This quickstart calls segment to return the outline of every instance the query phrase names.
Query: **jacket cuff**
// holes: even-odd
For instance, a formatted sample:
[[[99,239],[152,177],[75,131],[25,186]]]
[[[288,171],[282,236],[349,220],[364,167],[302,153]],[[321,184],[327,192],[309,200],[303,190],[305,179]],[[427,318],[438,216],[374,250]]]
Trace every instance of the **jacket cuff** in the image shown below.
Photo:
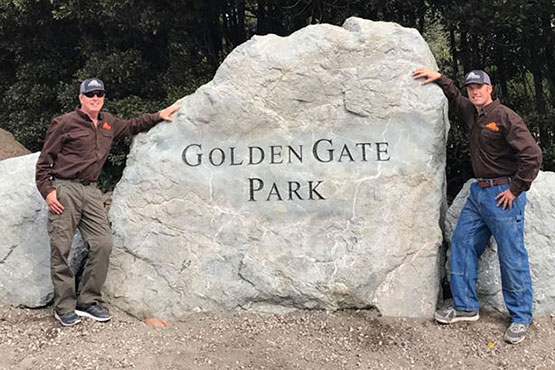
[[[53,190],[55,190],[55,188],[51,182],[50,181],[40,186],[39,191],[43,198],[44,199],[46,199],[47,195]]]
[[[522,192],[522,190],[518,188],[516,184],[513,182],[512,181],[509,187],[510,192],[516,197],[518,197]]]

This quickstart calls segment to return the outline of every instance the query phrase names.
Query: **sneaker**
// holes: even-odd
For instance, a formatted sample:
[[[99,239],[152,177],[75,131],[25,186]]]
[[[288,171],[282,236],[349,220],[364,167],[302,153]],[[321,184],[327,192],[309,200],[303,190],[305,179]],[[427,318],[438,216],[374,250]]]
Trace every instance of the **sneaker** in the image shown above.
[[[448,324],[461,321],[475,321],[479,319],[479,311],[459,311],[455,309],[450,305],[448,308],[442,309],[436,311],[434,316],[435,320],[439,322],[444,324]]]
[[[63,314],[58,314],[58,312],[54,311],[54,317],[60,322],[62,326],[69,327],[74,325],[80,322],[81,320],[79,316],[74,312],[70,312]]]
[[[529,324],[511,323],[511,324],[504,334],[504,340],[508,343],[513,344],[517,344],[524,340],[526,336],[527,331],[530,325]]]
[[[111,320],[111,316],[108,311],[108,310],[104,308],[98,304],[93,304],[86,308],[82,307],[78,307],[75,311],[76,314],[82,317],[87,317],[97,321],[103,322]]]

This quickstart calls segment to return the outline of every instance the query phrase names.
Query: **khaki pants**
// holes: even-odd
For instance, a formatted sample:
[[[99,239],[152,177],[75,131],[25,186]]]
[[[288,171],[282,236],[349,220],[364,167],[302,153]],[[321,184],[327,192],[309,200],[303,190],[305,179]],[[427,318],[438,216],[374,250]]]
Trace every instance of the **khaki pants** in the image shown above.
[[[49,211],[48,222],[48,231],[51,242],[51,277],[54,288],[54,309],[60,314],[74,311],[76,306],[86,306],[96,303],[102,303],[101,290],[107,275],[110,254],[112,249],[112,239],[106,213],[103,206],[100,190],[93,184],[87,186],[66,180],[56,180],[55,184],[58,200],[64,207],[63,213],[57,216]],[[76,297],[74,276],[69,266],[68,258],[76,228],[80,230],[82,236],[89,249],[89,256],[85,266],[82,278],[83,285],[80,295]]]

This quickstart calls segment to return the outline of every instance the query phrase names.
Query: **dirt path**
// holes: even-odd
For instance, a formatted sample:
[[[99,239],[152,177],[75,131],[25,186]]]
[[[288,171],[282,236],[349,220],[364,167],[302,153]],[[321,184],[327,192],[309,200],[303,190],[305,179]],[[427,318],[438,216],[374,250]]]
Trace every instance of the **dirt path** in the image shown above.
[[[499,314],[487,314],[475,323],[464,323],[451,326],[440,326],[429,320],[376,317],[373,312],[302,312],[284,315],[244,314],[193,314],[165,329],[150,327],[116,309],[112,310],[114,317],[111,322],[103,324],[86,320],[71,328],[62,328],[52,318],[50,309],[29,310],[0,306],[0,369],[277,369],[447,369],[555,369],[555,316],[537,317],[528,337],[521,345],[511,346],[501,340],[508,318]]]

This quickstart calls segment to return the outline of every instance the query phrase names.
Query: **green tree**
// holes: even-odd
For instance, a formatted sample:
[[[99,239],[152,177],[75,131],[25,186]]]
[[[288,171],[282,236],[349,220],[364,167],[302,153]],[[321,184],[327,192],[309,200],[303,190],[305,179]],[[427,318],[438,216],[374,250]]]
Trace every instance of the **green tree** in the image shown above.
[[[443,73],[460,82],[467,71],[478,68],[487,70],[493,78],[497,95],[525,118],[544,151],[544,169],[554,169],[555,93],[555,8],[553,0],[495,0],[488,2],[472,0],[183,0],[179,2],[166,0],[99,0],[92,2],[77,0],[0,0],[0,124],[32,151],[40,150],[46,129],[52,117],[72,109],[78,104],[77,93],[80,80],[93,75],[104,80],[108,89],[107,110],[125,118],[146,111],[154,111],[190,93],[210,79],[225,57],[236,47],[254,35],[276,34],[284,37],[309,24],[326,23],[340,25],[351,15],[379,21],[393,21],[419,30],[429,42]],[[448,175],[450,194],[454,194],[471,174],[465,128],[453,120],[448,145]],[[129,142],[117,142],[102,177],[108,188],[118,179],[125,162]]]

